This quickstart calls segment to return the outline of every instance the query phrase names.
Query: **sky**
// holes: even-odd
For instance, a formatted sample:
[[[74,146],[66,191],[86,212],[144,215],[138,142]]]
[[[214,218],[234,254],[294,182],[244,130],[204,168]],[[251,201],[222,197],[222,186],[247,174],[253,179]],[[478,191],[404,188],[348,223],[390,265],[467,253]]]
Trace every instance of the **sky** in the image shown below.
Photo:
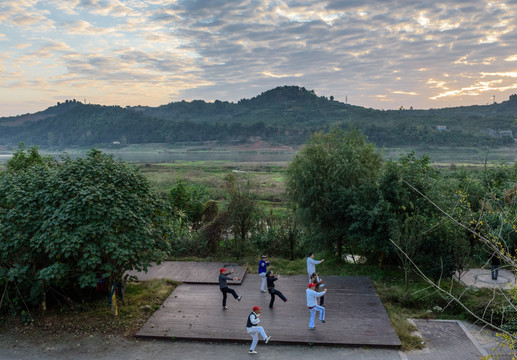
[[[244,98],[251,98],[278,86],[296,85],[342,102],[377,109],[415,108],[422,109],[489,104],[508,100],[509,95],[517,93],[517,0],[401,1],[336,0],[332,1],[299,0],[295,1],[237,0],[146,0],[0,0],[0,117],[37,112],[69,99],[95,104],[129,106],[141,105],[156,106],[183,100],[227,101],[236,102]]]

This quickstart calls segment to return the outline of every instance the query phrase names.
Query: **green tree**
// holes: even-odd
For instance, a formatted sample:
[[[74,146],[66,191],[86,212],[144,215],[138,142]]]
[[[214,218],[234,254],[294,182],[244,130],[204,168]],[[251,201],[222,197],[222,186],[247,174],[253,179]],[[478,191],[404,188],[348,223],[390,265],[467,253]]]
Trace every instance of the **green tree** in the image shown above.
[[[298,213],[306,225],[319,228],[321,236],[326,238],[329,246],[336,249],[338,256],[342,256],[344,238],[353,220],[349,215],[349,209],[354,203],[355,192],[364,185],[375,183],[382,163],[381,157],[372,144],[368,143],[362,134],[356,130],[346,131],[335,127],[330,133],[317,133],[313,135],[308,143],[295,157],[286,172],[286,185],[289,197],[296,204]]]
[[[33,146],[28,149],[23,142],[18,145],[18,150],[14,153],[12,158],[7,161],[7,169],[10,171],[16,171],[20,170],[25,169],[33,165],[53,164],[54,160],[52,156],[43,156],[39,154],[37,146]]]
[[[126,270],[147,268],[151,262],[165,258],[169,247],[169,205],[152,191],[148,180],[135,169],[96,150],[91,150],[86,157],[75,160],[65,157],[53,166],[42,166],[36,165],[17,171],[6,171],[0,175],[0,278],[6,279],[11,288],[10,305],[15,304],[16,300],[36,304],[45,299],[45,294],[49,291],[69,297],[70,290],[95,286],[100,275],[110,284],[119,279]]]
[[[240,254],[244,249],[248,235],[254,228],[258,221],[260,213],[258,205],[258,199],[259,195],[258,186],[247,174],[235,174],[231,173],[225,177],[228,194],[226,209],[226,215],[233,231],[237,254]]]
[[[198,184],[190,184],[186,185],[183,180],[178,180],[169,193],[169,198],[176,214],[184,214],[187,221],[187,225],[190,226],[194,229],[199,229],[201,225],[205,207],[209,199],[209,193],[206,186]]]

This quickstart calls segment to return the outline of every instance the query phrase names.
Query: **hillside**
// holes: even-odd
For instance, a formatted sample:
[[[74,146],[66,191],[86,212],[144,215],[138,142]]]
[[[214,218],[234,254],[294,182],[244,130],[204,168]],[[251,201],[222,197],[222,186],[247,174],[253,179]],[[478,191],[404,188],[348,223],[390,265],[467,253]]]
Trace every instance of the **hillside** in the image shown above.
[[[259,140],[290,146],[303,144],[315,131],[326,131],[335,126],[346,128],[354,127],[359,129],[378,146],[500,146],[514,144],[513,134],[517,133],[517,95],[512,95],[508,101],[491,105],[423,110],[375,110],[343,103],[324,97],[317,96],[313,91],[295,86],[284,86],[270,90],[250,99],[241,99],[237,104],[218,100],[210,104],[202,100],[176,102],[156,107],[126,107],[85,104],[74,100],[61,103],[37,113],[0,118],[0,145],[14,146],[21,142],[47,147],[94,146],[116,142],[122,145],[141,143],[197,143],[209,141],[224,144],[243,144]]]

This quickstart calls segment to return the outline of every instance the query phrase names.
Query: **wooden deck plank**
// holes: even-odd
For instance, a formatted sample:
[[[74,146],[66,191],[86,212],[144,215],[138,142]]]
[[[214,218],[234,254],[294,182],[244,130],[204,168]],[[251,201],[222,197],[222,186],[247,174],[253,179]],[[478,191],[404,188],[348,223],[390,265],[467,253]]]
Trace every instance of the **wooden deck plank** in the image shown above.
[[[389,318],[369,278],[361,277],[323,276],[328,292],[325,297],[326,313],[326,324],[316,321],[316,330],[308,330],[309,312],[306,306],[305,292],[308,281],[307,276],[282,276],[276,283],[276,287],[290,300],[284,304],[277,296],[274,310],[268,308],[270,294],[259,293],[261,278],[256,274],[247,274],[241,285],[233,287],[243,298],[239,303],[229,294],[227,302],[228,310],[221,310],[222,295],[217,285],[186,284],[178,286],[162,306],[137,333],[138,337],[161,338],[168,339],[172,337],[178,339],[249,342],[251,338],[246,332],[245,326],[247,317],[254,305],[261,306],[263,314],[261,324],[272,338],[272,342],[296,344],[335,345],[382,347],[399,348],[401,344],[391,325]]]

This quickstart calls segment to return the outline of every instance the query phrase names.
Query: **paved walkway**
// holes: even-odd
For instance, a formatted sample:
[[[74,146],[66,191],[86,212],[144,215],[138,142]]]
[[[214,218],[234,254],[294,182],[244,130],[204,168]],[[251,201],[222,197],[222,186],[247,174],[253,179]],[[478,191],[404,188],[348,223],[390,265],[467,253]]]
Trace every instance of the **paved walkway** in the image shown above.
[[[492,280],[491,275],[490,269],[481,269],[471,269],[462,273],[459,277],[457,272],[455,275],[455,279],[467,286],[472,286],[482,288],[498,288],[504,290],[508,290],[516,285],[516,277],[514,273],[505,269],[500,269],[499,271],[498,280]]]
[[[465,360],[481,359],[481,353],[472,355],[471,350],[479,345],[468,346],[466,354],[460,352],[460,347],[453,346],[458,333],[454,331],[442,334],[450,341],[446,345],[447,352],[441,351],[433,345],[421,351],[405,353],[397,350],[389,349],[327,346],[287,345],[265,344],[261,341],[257,347],[258,354],[253,357],[248,354],[249,343],[231,343],[200,341],[128,340],[127,338],[95,335],[79,338],[72,335],[65,335],[58,338],[43,335],[37,343],[27,341],[20,333],[0,333],[0,360],[17,360],[21,359],[42,360],[88,360],[92,359],[107,360],[172,360],[221,360],[259,359],[278,360],[290,359],[297,360],[334,360],[338,359],[351,360]],[[484,350],[490,352],[496,340],[492,333],[481,329],[473,325],[465,324],[464,328]],[[439,326],[422,333],[425,342],[429,343],[443,331]],[[503,357],[499,360],[510,359]]]

